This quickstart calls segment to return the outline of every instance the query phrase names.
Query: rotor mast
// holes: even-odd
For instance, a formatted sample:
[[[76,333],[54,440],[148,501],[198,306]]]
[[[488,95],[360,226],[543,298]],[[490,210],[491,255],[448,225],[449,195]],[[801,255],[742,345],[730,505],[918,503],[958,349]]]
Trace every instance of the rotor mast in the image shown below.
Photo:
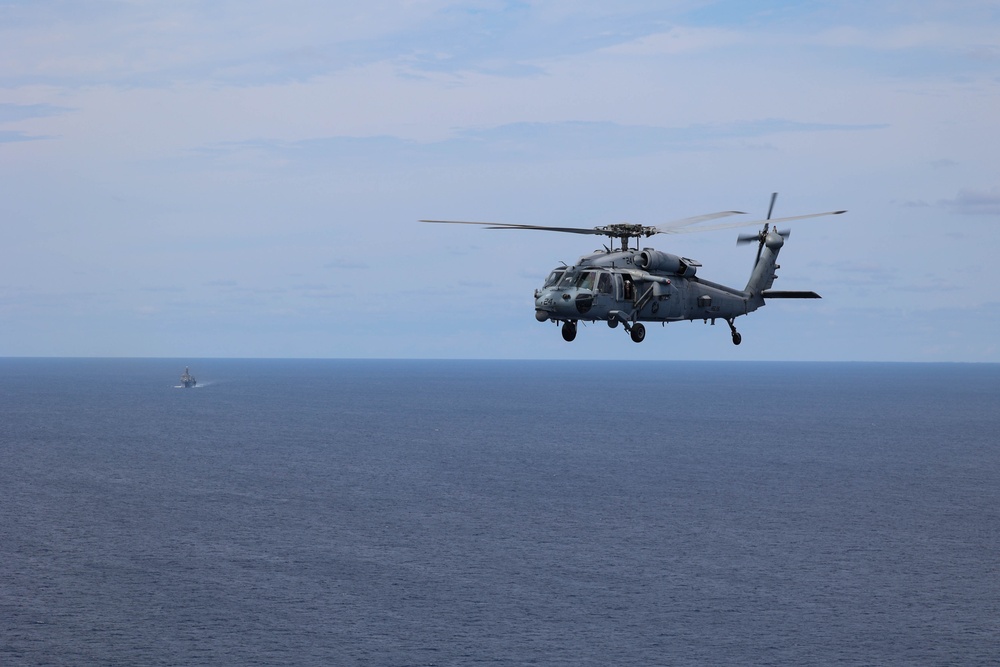
[[[638,239],[651,236],[658,232],[655,228],[637,224],[625,223],[618,223],[595,228],[598,232],[607,236],[612,239],[619,239],[622,251],[626,251],[630,250],[630,239],[635,238],[637,241],[636,249],[638,249]],[[615,250],[612,246],[611,250]]]

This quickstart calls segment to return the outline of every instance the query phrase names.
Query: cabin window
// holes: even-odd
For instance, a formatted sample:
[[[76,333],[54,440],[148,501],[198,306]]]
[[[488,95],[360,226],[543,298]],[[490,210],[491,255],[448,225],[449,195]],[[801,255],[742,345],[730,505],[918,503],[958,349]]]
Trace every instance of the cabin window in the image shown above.
[[[610,274],[602,272],[599,277],[598,282],[598,292],[605,294],[614,294],[614,289],[613,282]]]

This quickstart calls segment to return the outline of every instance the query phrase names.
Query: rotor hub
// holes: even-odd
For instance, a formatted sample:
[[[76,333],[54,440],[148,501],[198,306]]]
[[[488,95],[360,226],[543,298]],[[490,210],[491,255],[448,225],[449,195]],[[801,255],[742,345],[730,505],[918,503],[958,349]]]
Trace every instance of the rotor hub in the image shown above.
[[[638,239],[644,237],[648,237],[658,233],[657,228],[631,223],[616,223],[595,228],[595,231],[609,237],[620,241],[622,250],[628,250],[632,238]]]

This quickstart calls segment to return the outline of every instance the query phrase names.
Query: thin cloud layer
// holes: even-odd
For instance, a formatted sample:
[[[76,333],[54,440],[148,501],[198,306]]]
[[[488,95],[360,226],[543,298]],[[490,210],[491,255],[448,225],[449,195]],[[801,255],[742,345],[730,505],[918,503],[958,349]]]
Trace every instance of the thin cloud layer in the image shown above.
[[[0,2],[0,174],[6,186],[0,288],[0,355],[262,355],[395,356],[392,349],[373,350],[363,332],[377,330],[379,341],[419,331],[399,348],[427,356],[863,359],[866,345],[900,359],[1000,361],[987,331],[971,325],[992,303],[1000,210],[996,108],[1000,108],[1000,18],[993,3],[920,1],[902,4],[812,2],[469,2],[273,3]],[[787,331],[777,303],[748,319],[744,345],[736,352],[709,328],[670,325],[636,346],[610,332],[590,328],[571,346],[532,319],[530,293],[552,266],[594,249],[572,237],[433,228],[415,221],[428,216],[594,225],[623,220],[654,223],[722,209],[761,210],[776,189],[781,216],[846,207],[848,216],[797,225],[782,258],[782,288],[817,289],[825,298],[791,320],[809,330]],[[708,279],[741,284],[752,260],[725,232],[649,242],[702,260]],[[945,342],[893,344],[900,321],[936,322],[950,308],[962,308]],[[888,321],[852,316],[888,305],[908,316]],[[465,338],[435,335],[461,322]]]

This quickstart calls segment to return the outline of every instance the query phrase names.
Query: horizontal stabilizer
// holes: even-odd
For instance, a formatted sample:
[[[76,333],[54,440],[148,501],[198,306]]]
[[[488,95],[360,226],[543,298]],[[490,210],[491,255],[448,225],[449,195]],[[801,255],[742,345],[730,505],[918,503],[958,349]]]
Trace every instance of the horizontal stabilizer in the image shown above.
[[[817,299],[822,297],[813,291],[783,291],[767,290],[762,293],[762,297],[765,299]]]

